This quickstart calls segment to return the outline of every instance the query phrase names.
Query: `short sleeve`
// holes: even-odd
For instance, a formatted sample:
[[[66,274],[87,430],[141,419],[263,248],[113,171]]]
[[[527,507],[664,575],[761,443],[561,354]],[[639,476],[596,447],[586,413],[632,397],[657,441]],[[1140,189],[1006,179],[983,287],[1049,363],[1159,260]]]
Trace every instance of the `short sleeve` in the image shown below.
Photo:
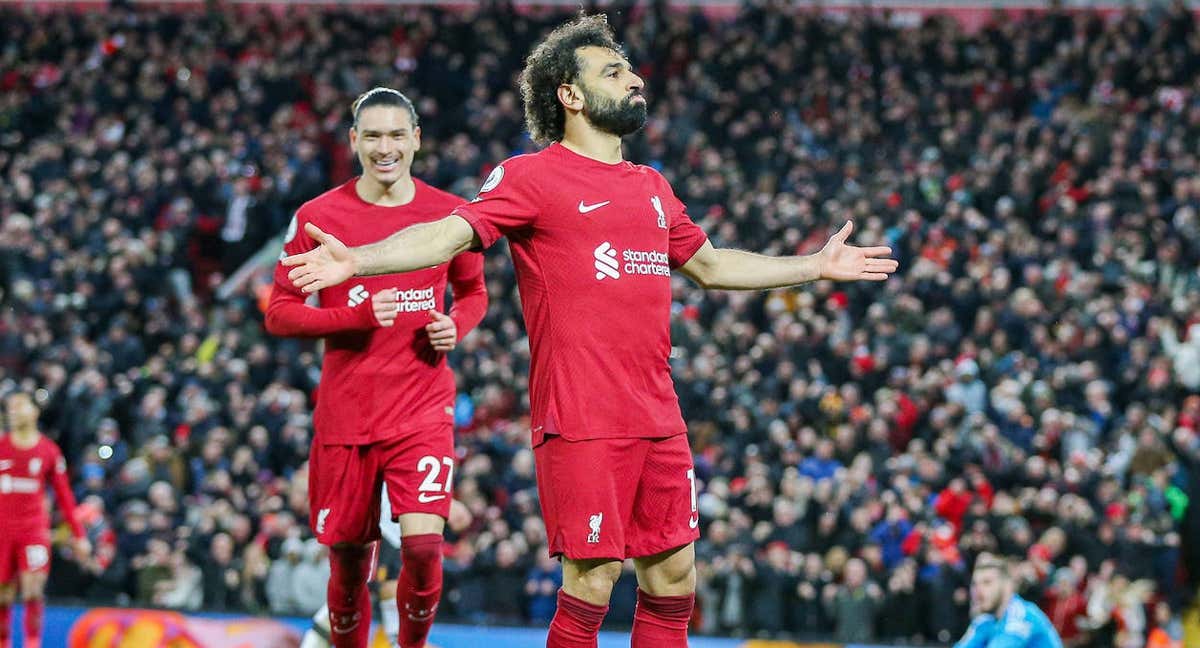
[[[304,230],[303,225],[307,220],[303,214],[303,207],[292,218],[284,235],[283,248],[274,270],[274,283],[277,288],[301,296],[306,296],[302,291],[296,288],[288,278],[289,268],[282,265],[281,261],[286,257],[304,253],[316,247],[315,242]]]
[[[538,214],[537,195],[528,159],[512,158],[495,167],[484,182],[474,200],[456,208],[453,212],[468,222],[479,237],[483,248],[491,247],[501,236],[510,236],[532,227]]]
[[[662,179],[662,184],[665,190],[662,200],[662,207],[666,212],[669,229],[669,240],[668,255],[671,268],[677,268],[687,263],[704,244],[708,239],[706,233],[691,220],[684,205],[674,194],[666,180]]]

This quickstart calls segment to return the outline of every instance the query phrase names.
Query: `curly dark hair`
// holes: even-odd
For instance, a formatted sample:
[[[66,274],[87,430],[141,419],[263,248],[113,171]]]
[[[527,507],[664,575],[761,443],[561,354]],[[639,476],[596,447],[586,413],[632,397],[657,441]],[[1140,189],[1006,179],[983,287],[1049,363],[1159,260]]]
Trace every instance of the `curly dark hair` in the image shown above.
[[[529,55],[520,77],[520,88],[524,104],[526,125],[534,141],[545,144],[561,140],[565,130],[565,112],[557,96],[557,88],[563,84],[575,82],[580,71],[581,64],[576,50],[581,47],[596,46],[610,49],[624,55],[622,48],[617,42],[604,14],[580,16],[554,29]]]

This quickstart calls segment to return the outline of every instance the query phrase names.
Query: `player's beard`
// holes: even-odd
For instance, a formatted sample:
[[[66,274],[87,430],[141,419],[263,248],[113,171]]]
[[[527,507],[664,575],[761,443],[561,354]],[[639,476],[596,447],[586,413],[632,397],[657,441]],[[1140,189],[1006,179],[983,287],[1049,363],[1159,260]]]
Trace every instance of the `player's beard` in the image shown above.
[[[598,130],[621,137],[635,132],[643,127],[647,119],[647,107],[645,101],[633,102],[634,96],[641,96],[640,93],[632,93],[620,101],[590,91],[583,86],[584,104],[583,116]]]

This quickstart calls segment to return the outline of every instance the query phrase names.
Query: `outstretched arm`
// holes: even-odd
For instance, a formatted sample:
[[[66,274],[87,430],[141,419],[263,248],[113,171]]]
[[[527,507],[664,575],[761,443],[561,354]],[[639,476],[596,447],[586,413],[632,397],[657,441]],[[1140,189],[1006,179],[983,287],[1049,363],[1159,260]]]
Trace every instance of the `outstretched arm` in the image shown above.
[[[877,281],[886,280],[898,267],[897,261],[886,257],[892,250],[886,246],[858,247],[845,243],[853,230],[852,222],[847,222],[845,226],[829,240],[819,253],[803,256],[772,257],[733,249],[716,249],[707,241],[679,270],[705,288],[749,290],[775,288],[805,283],[819,279],[846,281],[860,280]]]
[[[355,275],[363,276],[405,272],[434,266],[448,261],[459,253],[479,245],[479,239],[474,230],[462,217],[452,215],[440,220],[411,226],[373,244],[352,248],[348,248],[335,237],[324,232],[311,223],[305,224],[305,230],[320,246],[310,251],[282,259],[281,264],[293,267],[287,276],[297,288],[309,293],[340,283]]]

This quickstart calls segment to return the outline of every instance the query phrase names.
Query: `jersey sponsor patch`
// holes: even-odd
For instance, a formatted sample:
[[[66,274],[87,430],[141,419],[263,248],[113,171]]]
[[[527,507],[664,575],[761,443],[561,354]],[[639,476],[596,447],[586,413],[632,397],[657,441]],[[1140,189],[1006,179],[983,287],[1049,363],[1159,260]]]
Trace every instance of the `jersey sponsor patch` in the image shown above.
[[[437,304],[433,286],[429,287],[400,290],[397,291],[398,311],[407,313],[434,310]]]
[[[361,304],[370,298],[370,294],[362,284],[359,284],[350,289],[348,295],[347,306],[351,307],[355,307]]]
[[[627,249],[618,251],[610,242],[604,241],[593,250],[593,264],[596,280],[619,279],[622,274],[629,275],[654,276],[669,277],[671,273],[668,254],[654,250],[639,250]]]

